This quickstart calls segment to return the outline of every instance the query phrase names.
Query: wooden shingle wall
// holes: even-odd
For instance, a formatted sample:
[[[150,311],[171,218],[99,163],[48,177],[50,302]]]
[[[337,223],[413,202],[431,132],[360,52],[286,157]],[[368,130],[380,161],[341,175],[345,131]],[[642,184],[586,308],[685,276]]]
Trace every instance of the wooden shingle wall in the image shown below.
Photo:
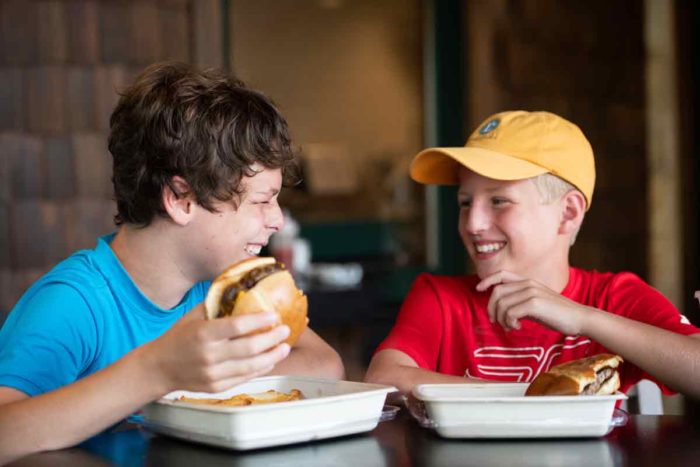
[[[645,59],[643,19],[643,2],[612,2],[600,0],[565,2],[554,0],[473,0],[466,3],[468,27],[467,82],[466,105],[470,119],[468,130],[492,113],[506,109],[545,110],[557,113],[578,124],[591,142],[596,158],[597,180],[591,209],[587,214],[578,239],[571,251],[572,264],[579,267],[613,271],[628,270],[648,278],[647,249],[648,236],[645,95]]]
[[[193,55],[195,37],[212,38],[192,30],[195,23],[200,29],[214,23],[214,30],[221,30],[217,0],[198,2],[179,0],[137,1],[89,0],[59,1],[0,0],[0,322],[29,284],[74,250],[94,247],[96,237],[113,231],[114,204],[112,200],[111,161],[106,145],[110,114],[118,98],[117,92],[128,84],[139,71],[152,62],[163,60],[198,61]],[[221,41],[210,47],[200,44],[210,62],[221,56]],[[197,64],[220,66],[220,62]]]

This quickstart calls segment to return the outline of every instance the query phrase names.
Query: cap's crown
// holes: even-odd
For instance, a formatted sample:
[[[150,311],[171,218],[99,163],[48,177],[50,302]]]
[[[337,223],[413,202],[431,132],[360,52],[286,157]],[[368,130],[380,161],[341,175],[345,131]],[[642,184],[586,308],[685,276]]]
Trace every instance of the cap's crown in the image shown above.
[[[482,122],[470,136],[464,147],[452,148],[432,148],[424,150],[415,157],[411,166],[411,176],[416,182],[434,184],[458,184],[458,166],[464,166],[486,177],[501,180],[516,180],[529,178],[545,173],[550,173],[563,179],[575,186],[586,198],[588,208],[591,204],[595,181],[595,166],[592,148],[582,131],[574,124],[552,113],[545,112],[508,111],[493,115]]]

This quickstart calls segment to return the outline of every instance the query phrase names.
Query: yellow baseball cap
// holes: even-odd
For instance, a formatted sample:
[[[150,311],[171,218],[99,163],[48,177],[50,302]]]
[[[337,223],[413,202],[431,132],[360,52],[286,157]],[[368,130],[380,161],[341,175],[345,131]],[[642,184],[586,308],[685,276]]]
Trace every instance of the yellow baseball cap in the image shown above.
[[[557,115],[547,112],[506,111],[493,115],[482,122],[470,136],[464,147],[429,148],[416,155],[411,164],[410,173],[412,179],[423,184],[455,185],[459,183],[457,170],[461,165],[485,177],[500,180],[519,180],[534,177],[548,172],[572,184],[585,196],[588,210],[591,204],[595,181],[595,165],[592,147],[578,126]]]

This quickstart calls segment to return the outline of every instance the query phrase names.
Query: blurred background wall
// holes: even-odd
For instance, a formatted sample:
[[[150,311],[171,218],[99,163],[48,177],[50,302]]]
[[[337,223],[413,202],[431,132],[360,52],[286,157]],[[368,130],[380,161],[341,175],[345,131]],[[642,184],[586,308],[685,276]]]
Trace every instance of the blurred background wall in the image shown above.
[[[205,1],[198,8],[186,1],[132,2],[110,1],[4,1],[0,2],[0,313],[9,311],[24,289],[54,264],[75,250],[94,246],[96,237],[113,230],[112,217],[115,213],[111,183],[111,160],[106,145],[110,114],[118,98],[117,91],[127,85],[144,66],[158,60],[196,61],[198,36],[194,33],[195,13],[206,17]],[[206,18],[219,25],[218,17]]]
[[[370,284],[340,299],[315,301],[328,309],[320,322],[360,377],[369,354],[391,322],[414,275],[423,270],[459,272],[469,269],[463,256],[438,251],[436,245],[451,245],[453,253],[462,250],[452,223],[458,211],[450,190],[420,187],[407,178],[407,166],[415,152],[428,145],[461,145],[475,126],[491,113],[505,109],[550,110],[576,122],[590,139],[596,154],[598,177],[594,201],[571,257],[574,265],[602,270],[631,270],[656,285],[698,324],[691,293],[698,286],[697,219],[698,215],[696,118],[698,62],[694,48],[698,9],[691,0],[642,0],[567,2],[553,0],[131,0],[0,0],[0,321],[30,283],[73,250],[92,247],[97,236],[113,230],[109,155],[105,147],[109,115],[121,89],[148,63],[172,58],[205,66],[224,67],[272,97],[287,117],[302,159],[305,182],[284,192],[282,200],[312,243],[313,261],[360,261]],[[347,311],[334,309],[342,300]]]

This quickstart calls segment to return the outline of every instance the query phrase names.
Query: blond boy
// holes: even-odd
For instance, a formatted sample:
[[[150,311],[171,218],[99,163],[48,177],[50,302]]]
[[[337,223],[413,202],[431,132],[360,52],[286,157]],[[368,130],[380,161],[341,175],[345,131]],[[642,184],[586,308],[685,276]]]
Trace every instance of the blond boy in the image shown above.
[[[621,373],[623,392],[645,377],[679,390],[700,393],[700,382],[693,382],[687,374],[700,374],[700,330],[691,325],[666,298],[633,274],[586,271],[569,266],[569,251],[593,198],[595,175],[593,149],[577,125],[549,112],[509,111],[490,116],[474,131],[463,148],[431,148],[418,154],[411,165],[411,177],[425,184],[458,184],[459,232],[477,274],[458,277],[420,275],[407,296],[393,329],[376,351],[367,373],[366,380],[396,385],[405,393],[418,383],[441,383],[480,380],[528,382],[555,364],[603,352],[617,353],[626,360]]]

